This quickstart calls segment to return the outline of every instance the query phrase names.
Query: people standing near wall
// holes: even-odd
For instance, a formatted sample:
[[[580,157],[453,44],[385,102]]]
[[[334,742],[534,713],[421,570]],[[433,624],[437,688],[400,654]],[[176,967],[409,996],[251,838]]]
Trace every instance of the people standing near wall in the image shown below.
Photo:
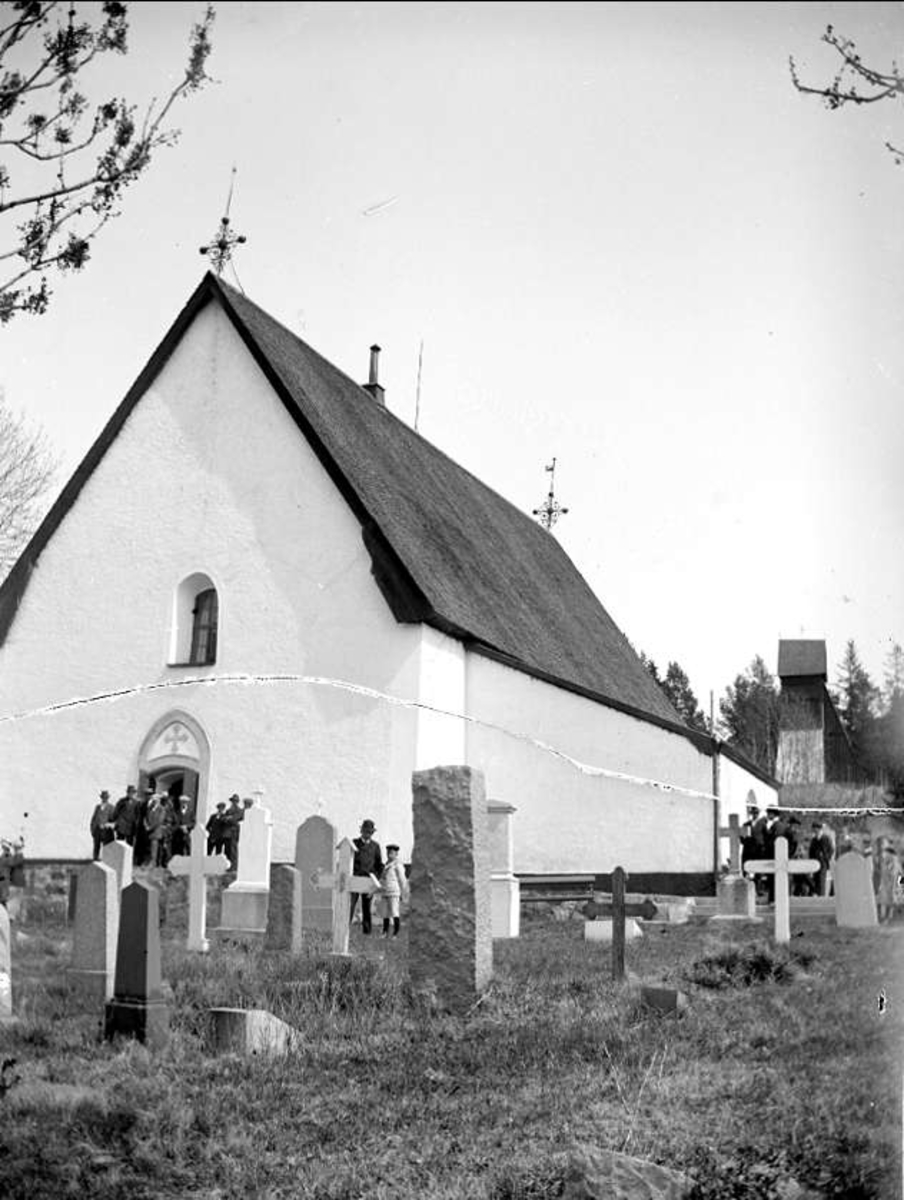
[[[222,818],[223,838],[222,836],[223,850],[229,858],[231,871],[237,871],[240,831],[240,825],[244,817],[244,809],[238,794],[234,793],[229,799],[229,806],[224,813]]]
[[[381,877],[384,865],[380,845],[372,839],[376,828],[373,820],[365,819],[360,826],[360,836],[353,840],[354,853],[353,864],[353,875],[358,876],[374,875],[377,879]],[[360,894],[361,908],[362,932],[368,936],[372,930],[372,897],[368,894]],[[349,917],[353,921],[359,894],[352,892]]]
[[[224,853],[225,826],[224,822],[226,807],[226,802],[221,801],[216,804],[215,812],[211,814],[206,823],[207,843],[207,855],[213,855]]]
[[[392,924],[392,937],[398,936],[400,929],[400,906],[402,901],[407,902],[410,892],[404,866],[399,858],[399,845],[387,844],[386,848],[387,860],[380,875],[382,918],[382,937],[389,938],[390,920]]]
[[[114,817],[115,810],[108,791],[104,790],[99,793],[99,801],[93,811],[89,826],[93,842],[93,861],[99,860],[101,847],[114,840],[115,836]]]
[[[129,846],[134,846],[135,836],[137,828],[139,804],[135,785],[127,785],[126,794],[117,801],[114,810],[114,827],[115,837],[119,840],[125,841]]]
[[[812,823],[812,835],[809,848],[809,857],[819,862],[820,866],[815,878],[814,887],[814,894],[821,897],[829,896],[829,874],[834,856],[834,844],[823,822],[817,820]]]
[[[186,795],[181,795],[176,803],[176,824],[173,835],[172,848],[173,855],[185,856],[190,854],[191,849],[190,838],[194,823],[191,814],[191,798]]]
[[[163,796],[153,791],[148,802],[147,810],[144,817],[143,825],[147,840],[147,860],[152,868],[160,866],[166,829],[167,814]]]

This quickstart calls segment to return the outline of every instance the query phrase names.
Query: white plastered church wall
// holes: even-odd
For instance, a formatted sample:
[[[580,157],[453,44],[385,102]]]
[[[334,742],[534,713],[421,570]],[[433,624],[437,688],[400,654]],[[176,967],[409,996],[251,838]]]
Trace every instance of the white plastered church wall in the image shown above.
[[[778,789],[767,784],[721,752],[719,761],[720,825],[727,828],[730,815],[735,814],[739,819],[739,824],[744,824],[748,803],[754,804],[763,810],[778,805]],[[720,865],[730,861],[730,838],[724,837],[720,839]]]
[[[41,555],[0,656],[0,717],[96,693],[212,675],[279,673],[334,679],[410,701],[417,699],[423,670],[424,629],[396,623],[372,576],[359,524],[217,304],[200,313],[161,372],[134,409]],[[364,815],[374,818],[385,839],[410,842],[410,780],[418,734],[418,709],[349,689],[286,682],[265,684],[196,684],[134,694],[0,725],[0,832],[17,832],[24,810],[28,854],[39,858],[89,853],[88,819],[101,787],[118,796],[137,776],[139,747],[154,723],[171,709],[185,710],[201,724],[211,746],[210,775],[201,805],[260,788],[274,815],[274,858],[293,858],[295,826],[317,809],[351,835]],[[218,589],[220,612],[217,662],[210,667],[169,667],[173,597],[180,580],[197,570],[209,575]],[[443,701],[441,684],[433,684],[431,697]]]
[[[713,870],[714,800],[584,773],[561,755],[586,765],[663,782],[706,794],[712,791],[711,759],[684,737],[526,675],[475,653],[467,654],[467,691],[469,699],[468,761],[485,772],[488,798],[514,805],[515,871],[524,874],[607,872],[615,867],[644,872],[708,872]],[[534,741],[545,742],[561,754],[539,748]]]

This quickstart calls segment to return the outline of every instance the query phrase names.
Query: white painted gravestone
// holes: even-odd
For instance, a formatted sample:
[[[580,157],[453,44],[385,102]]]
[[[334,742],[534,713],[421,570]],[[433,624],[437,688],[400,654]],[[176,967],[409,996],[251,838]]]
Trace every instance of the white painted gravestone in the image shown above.
[[[76,896],[76,907],[70,976],[92,999],[109,1000],[113,995],[118,927],[120,894],[115,870],[99,861],[90,863],[79,872]]]
[[[374,875],[358,876],[353,875],[354,852],[351,842],[345,837],[336,849],[333,860],[333,869],[329,872],[315,870],[311,877],[312,885],[319,889],[330,889],[332,895],[331,908],[333,941],[332,954],[338,956],[347,956],[349,951],[350,898],[353,893],[373,895],[381,890],[379,882]]]
[[[190,856],[173,856],[168,865],[172,875],[188,877],[188,926],[187,949],[206,953],[209,949],[209,942],[206,936],[207,880],[211,876],[224,874],[229,869],[229,859],[224,855],[206,855],[207,833],[199,820],[193,828],[190,839]]]
[[[840,927],[853,928],[868,928],[878,925],[876,901],[872,876],[873,868],[871,859],[853,849],[837,857],[834,867],[835,901],[836,924]]]
[[[491,800],[488,804],[488,829],[491,871],[492,932],[494,938],[517,938],[520,931],[520,884],[514,872],[514,850],[512,817],[516,809],[511,805]]]
[[[117,840],[104,845],[101,850],[101,861],[114,870],[118,881],[118,887],[120,892],[133,882],[133,848],[126,842]]]
[[[810,859],[797,859],[789,860],[787,838],[779,837],[775,841],[774,860],[748,860],[745,865],[745,871],[751,875],[764,874],[775,874],[775,941],[779,944],[788,944],[790,940],[790,917],[789,876],[793,874],[812,874],[819,870],[819,861]]]
[[[303,931],[331,932],[333,925],[333,906],[331,894],[312,882],[315,873],[329,874],[333,871],[335,850],[338,842],[338,833],[335,827],[322,816],[316,815],[307,819],[299,826],[296,837],[295,867],[301,877],[301,926]]]
[[[9,914],[5,905],[0,904],[0,1023],[7,1021],[11,1018],[13,1013],[12,998],[11,970],[11,935]]]
[[[493,955],[490,889],[490,863],[484,779],[481,773],[467,766],[443,766],[413,773],[413,814],[414,836],[410,881],[411,896],[409,946],[410,973],[413,990],[445,1010],[460,1011],[472,1006],[493,976]]]
[[[272,838],[272,817],[270,811],[261,806],[259,796],[255,796],[254,805],[246,809],[240,828],[236,880],[222,893],[221,932],[265,934],[269,892],[269,874]]]

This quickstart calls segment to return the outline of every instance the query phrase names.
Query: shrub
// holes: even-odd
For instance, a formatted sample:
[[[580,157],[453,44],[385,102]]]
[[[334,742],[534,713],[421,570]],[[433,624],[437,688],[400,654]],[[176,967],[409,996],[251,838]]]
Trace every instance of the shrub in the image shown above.
[[[687,981],[710,988],[744,987],[763,982],[789,982],[797,978],[816,957],[810,952],[788,949],[763,943],[742,946],[731,945],[696,960],[686,972]]]

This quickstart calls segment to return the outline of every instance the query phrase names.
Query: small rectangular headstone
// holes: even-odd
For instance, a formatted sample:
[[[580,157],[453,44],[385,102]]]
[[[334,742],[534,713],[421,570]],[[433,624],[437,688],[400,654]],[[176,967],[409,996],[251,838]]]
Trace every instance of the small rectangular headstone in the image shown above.
[[[338,832],[335,826],[321,816],[313,816],[306,819],[298,828],[296,838],[295,867],[300,876],[301,894],[301,926],[303,931],[318,931],[328,933],[332,930],[333,915],[331,894],[313,883],[313,877],[316,873],[327,874],[333,870],[334,853],[338,840]]]
[[[130,885],[133,879],[133,847],[124,841],[115,840],[103,846],[101,850],[101,861],[113,869],[116,873],[120,892],[126,887]]]
[[[289,951],[294,954],[300,953],[302,948],[301,909],[301,879],[299,873],[294,867],[284,864],[273,864],[270,869],[270,889],[265,944],[269,949]]]
[[[414,841],[410,876],[409,959],[412,988],[442,1008],[457,1011],[471,1007],[491,979],[493,968],[489,851],[484,776],[468,766],[444,766],[413,773],[413,809]]]
[[[839,856],[834,863],[835,906],[836,922],[839,927],[854,928],[868,928],[878,925],[876,899],[873,884],[873,868],[871,860],[854,849]]]
[[[120,895],[115,871],[103,862],[91,862],[79,872],[76,889],[76,905],[70,973],[72,979],[91,995],[102,1000],[109,999],[113,994]]]

